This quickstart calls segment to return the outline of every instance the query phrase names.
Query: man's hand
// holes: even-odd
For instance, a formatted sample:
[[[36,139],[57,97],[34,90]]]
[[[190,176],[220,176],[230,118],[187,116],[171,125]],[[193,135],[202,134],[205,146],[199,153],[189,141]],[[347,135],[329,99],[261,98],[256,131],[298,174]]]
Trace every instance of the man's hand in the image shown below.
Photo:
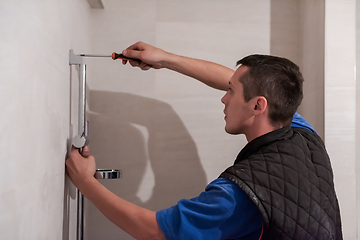
[[[82,156],[79,152],[79,149],[73,147],[68,159],[66,159],[65,163],[67,167],[66,170],[68,175],[76,187],[81,191],[82,189],[86,184],[88,182],[94,179],[94,175],[96,171],[95,157],[91,156],[90,157],[89,149],[86,145],[83,149]]]
[[[142,42],[138,42],[128,47],[127,49],[123,50],[122,54],[127,57],[139,59],[141,60],[141,62],[133,61],[129,61],[130,65],[134,67],[138,67],[142,69],[143,70],[149,70],[150,68],[159,69],[165,67],[163,64],[166,59],[170,53],[166,52],[163,50]],[[121,60],[124,65],[126,64],[128,60]]]

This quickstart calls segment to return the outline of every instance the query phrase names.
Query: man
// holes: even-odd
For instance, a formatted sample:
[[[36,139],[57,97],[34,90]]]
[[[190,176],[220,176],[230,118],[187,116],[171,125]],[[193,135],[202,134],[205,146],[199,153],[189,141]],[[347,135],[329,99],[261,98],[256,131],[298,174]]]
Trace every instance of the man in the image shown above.
[[[137,239],[302,239],[342,239],[340,213],[333,183],[333,177],[329,158],[322,141],[311,127],[296,111],[303,97],[302,90],[303,79],[298,67],[287,59],[263,55],[251,55],[238,61],[239,68],[235,71],[211,62],[175,55],[141,42],[138,42],[122,52],[125,56],[138,59],[140,61],[130,61],[130,64],[143,70],[167,68],[194,78],[214,88],[227,91],[223,99],[226,125],[225,129],[228,134],[244,134],[249,142],[241,151],[237,157],[234,164],[222,173],[219,178],[210,183],[197,198],[180,200],[176,206],[156,212],[141,208],[114,195],[104,187],[93,177],[95,172],[95,160],[85,147],[83,157],[74,148],[66,162],[68,175],[81,192],[108,218],[121,228]],[[129,62],[123,59],[123,64]]]

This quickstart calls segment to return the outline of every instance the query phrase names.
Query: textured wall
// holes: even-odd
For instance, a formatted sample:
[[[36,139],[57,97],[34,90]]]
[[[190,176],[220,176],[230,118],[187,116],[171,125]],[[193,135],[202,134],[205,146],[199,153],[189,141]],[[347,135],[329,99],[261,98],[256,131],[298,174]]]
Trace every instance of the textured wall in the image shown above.
[[[2,173],[0,177],[0,239],[25,239],[34,240],[63,239],[64,169],[64,164],[69,127],[69,49],[73,48],[79,51],[88,51],[89,21],[90,8],[85,0],[15,1],[0,1],[0,50],[1,54],[0,63],[0,108],[1,112],[0,125],[0,157]]]

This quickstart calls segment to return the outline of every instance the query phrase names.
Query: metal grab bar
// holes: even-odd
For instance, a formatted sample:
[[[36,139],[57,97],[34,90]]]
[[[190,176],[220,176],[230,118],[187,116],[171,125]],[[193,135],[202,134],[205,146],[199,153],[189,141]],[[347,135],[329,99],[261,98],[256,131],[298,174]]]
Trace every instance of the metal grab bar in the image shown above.
[[[85,118],[86,110],[86,64],[82,63],[84,64],[80,64],[79,74],[80,76],[79,82],[80,80],[79,89],[79,116],[78,135],[83,136],[86,138],[89,135],[85,133],[85,128],[86,122]]]
[[[84,61],[83,57],[74,54],[72,49],[69,52],[69,65],[79,65],[79,93],[78,126],[78,134],[72,138],[72,145],[79,149],[80,153],[81,153],[83,147],[87,145],[89,141],[88,140],[88,135],[89,128],[88,123],[85,119],[86,109],[86,65]],[[78,189],[77,192],[77,235],[76,240],[83,240],[84,224],[84,206],[83,208],[84,201],[84,197]]]

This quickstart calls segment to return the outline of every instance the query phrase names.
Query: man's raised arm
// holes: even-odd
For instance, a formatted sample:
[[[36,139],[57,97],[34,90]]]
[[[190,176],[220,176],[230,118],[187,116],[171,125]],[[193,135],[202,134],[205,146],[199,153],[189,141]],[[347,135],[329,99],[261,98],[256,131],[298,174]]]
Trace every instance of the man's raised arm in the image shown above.
[[[233,74],[234,70],[215,63],[203,60],[186,57],[167,52],[163,50],[142,42],[138,42],[125,49],[122,53],[124,56],[132,58],[140,59],[142,61],[128,61],[132,66],[141,68],[142,70],[166,68],[180,73],[196,79],[213,88],[221,90],[227,91],[229,87],[229,80]],[[123,60],[123,64],[127,64],[127,60]]]

